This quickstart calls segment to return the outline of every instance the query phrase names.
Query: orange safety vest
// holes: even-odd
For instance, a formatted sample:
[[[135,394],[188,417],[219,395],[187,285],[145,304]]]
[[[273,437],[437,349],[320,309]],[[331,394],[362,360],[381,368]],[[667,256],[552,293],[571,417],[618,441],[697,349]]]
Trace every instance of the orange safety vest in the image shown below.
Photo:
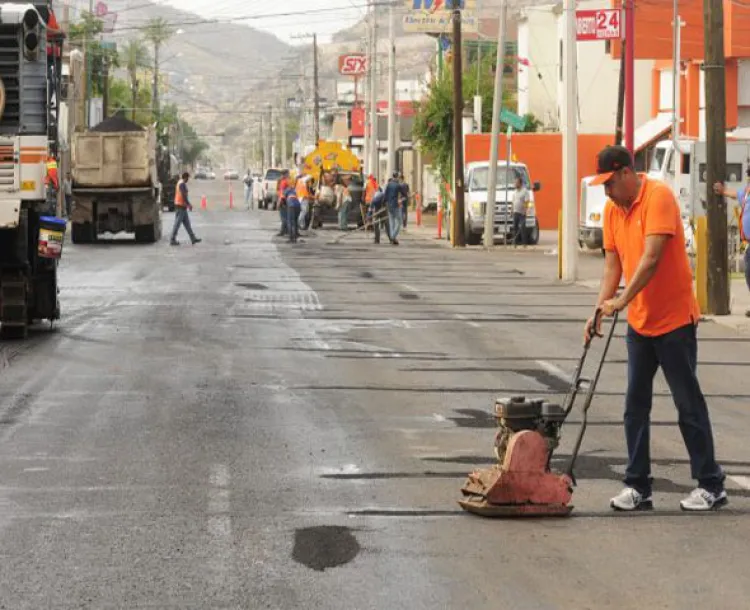
[[[308,186],[308,182],[299,179],[297,182],[295,191],[297,196],[300,201],[303,199],[310,199],[310,194]]]
[[[377,184],[375,180],[368,179],[365,190],[365,203],[370,204],[377,190]]]
[[[50,179],[57,190],[59,188],[58,169],[58,165],[56,160],[51,157],[47,159],[46,168],[46,174],[45,183],[49,184]]]
[[[185,199],[181,191],[181,187],[184,183],[184,180],[180,180],[177,184],[174,202],[175,206],[180,207],[186,207]]]

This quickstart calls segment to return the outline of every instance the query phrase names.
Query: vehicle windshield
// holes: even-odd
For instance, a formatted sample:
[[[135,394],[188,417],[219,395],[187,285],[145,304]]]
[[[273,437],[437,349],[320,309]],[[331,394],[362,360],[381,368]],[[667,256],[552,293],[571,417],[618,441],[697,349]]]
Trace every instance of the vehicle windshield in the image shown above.
[[[512,165],[509,169],[505,164],[498,164],[497,181],[496,185],[497,189],[514,188],[516,178],[520,176],[525,187],[529,188],[529,177],[525,168]],[[488,182],[489,171],[489,167],[480,167],[472,170],[469,183],[469,189],[473,191],[486,191]]]
[[[266,180],[274,180],[278,181],[282,176],[282,172],[278,170],[268,170],[266,174]]]
[[[667,152],[667,148],[658,148],[654,150],[649,171],[658,172],[662,170]]]

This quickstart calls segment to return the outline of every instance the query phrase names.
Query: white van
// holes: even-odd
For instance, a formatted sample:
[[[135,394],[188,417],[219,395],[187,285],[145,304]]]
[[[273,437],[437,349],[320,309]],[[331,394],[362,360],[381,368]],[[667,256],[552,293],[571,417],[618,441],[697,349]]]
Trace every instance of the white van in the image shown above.
[[[494,217],[494,238],[508,242],[513,236],[512,200],[516,177],[521,177],[525,186],[530,192],[530,201],[526,215],[526,244],[537,244],[539,240],[539,226],[535,205],[535,193],[541,189],[541,183],[531,183],[526,164],[514,162],[498,161],[495,210]],[[465,181],[466,189],[465,221],[466,241],[467,245],[477,245],[481,243],[484,232],[484,219],[487,201],[487,192],[489,168],[489,162],[475,162],[467,165]]]
[[[605,206],[608,199],[603,185],[592,186],[591,183],[595,176],[589,176],[582,179],[580,191],[579,222],[579,245],[592,250],[603,249],[603,215]]]

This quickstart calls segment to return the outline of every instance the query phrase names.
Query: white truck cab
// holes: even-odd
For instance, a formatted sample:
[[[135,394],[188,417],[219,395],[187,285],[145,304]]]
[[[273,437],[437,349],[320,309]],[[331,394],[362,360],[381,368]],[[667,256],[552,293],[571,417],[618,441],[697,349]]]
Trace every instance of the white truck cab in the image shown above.
[[[608,199],[603,185],[594,186],[590,185],[595,176],[589,176],[581,179],[579,215],[579,246],[594,250],[603,249],[603,216],[606,203]]]
[[[494,238],[505,241],[513,238],[513,224],[512,203],[516,178],[520,177],[530,193],[530,200],[526,214],[526,244],[537,244],[539,240],[539,225],[535,205],[535,193],[541,189],[540,183],[531,183],[527,166],[523,163],[498,161],[495,210],[494,217]],[[465,221],[466,241],[467,245],[477,245],[481,242],[484,231],[484,220],[487,201],[487,190],[489,170],[489,162],[475,162],[467,165],[465,183],[466,192]]]

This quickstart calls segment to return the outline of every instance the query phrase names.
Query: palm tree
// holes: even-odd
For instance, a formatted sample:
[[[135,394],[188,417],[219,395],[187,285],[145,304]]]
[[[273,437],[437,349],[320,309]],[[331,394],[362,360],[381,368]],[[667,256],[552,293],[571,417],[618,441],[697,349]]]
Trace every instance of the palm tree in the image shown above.
[[[155,121],[159,119],[159,99],[158,95],[159,69],[159,53],[160,47],[170,39],[175,33],[174,29],[163,17],[158,17],[150,20],[144,28],[143,32],[145,39],[153,44],[154,50],[154,77],[152,99],[152,103]]]
[[[139,68],[150,67],[151,58],[144,42],[138,39],[132,39],[127,41],[120,51],[120,62],[127,70],[129,75],[132,95],[132,101],[131,118],[135,123],[137,102],[138,84],[137,77]]]

